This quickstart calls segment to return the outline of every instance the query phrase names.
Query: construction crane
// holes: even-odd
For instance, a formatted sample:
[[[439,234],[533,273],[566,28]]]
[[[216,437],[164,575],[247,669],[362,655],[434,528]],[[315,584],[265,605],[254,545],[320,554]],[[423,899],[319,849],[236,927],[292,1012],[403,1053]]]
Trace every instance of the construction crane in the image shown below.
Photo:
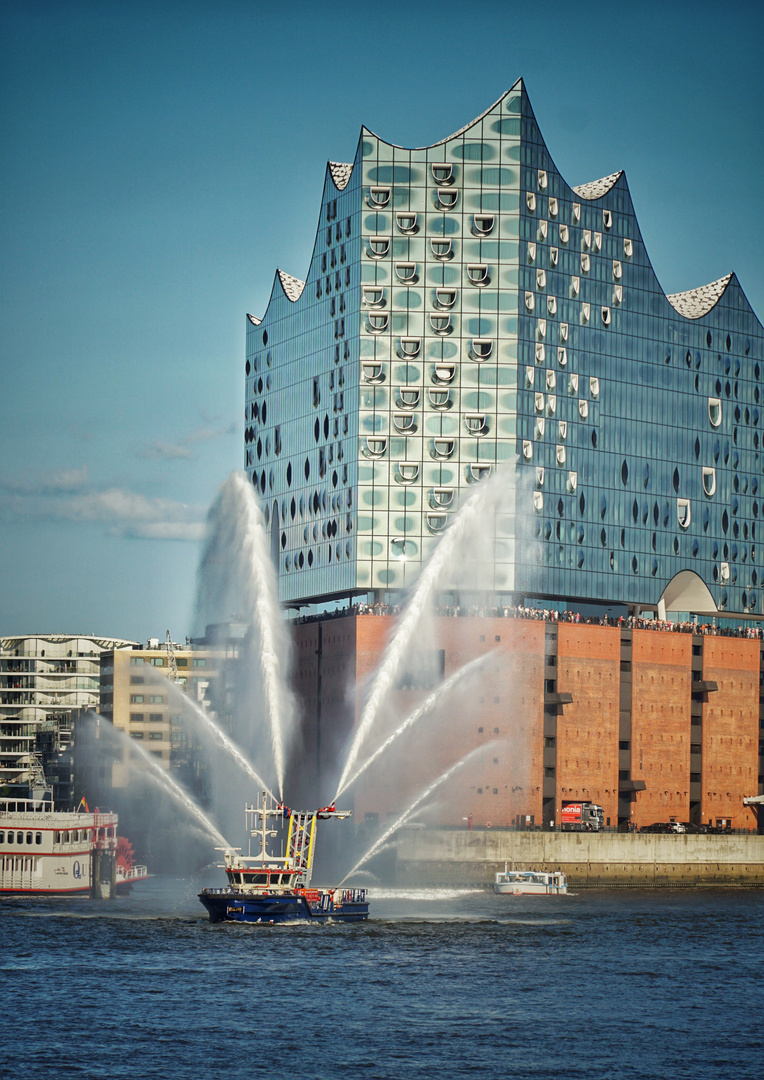
[[[176,684],[180,683],[175,653],[175,649],[169,629],[167,629],[165,642],[167,658],[168,676],[172,682]]]

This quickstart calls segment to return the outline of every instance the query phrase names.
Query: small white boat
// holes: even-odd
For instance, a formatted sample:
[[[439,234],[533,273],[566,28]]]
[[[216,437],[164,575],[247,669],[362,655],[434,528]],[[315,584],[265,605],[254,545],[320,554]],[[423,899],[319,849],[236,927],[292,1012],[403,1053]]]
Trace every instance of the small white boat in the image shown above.
[[[533,870],[508,870],[506,862],[504,871],[495,873],[494,893],[505,895],[528,895],[532,894],[547,895],[567,895],[567,884],[566,875],[561,871],[549,872]]]

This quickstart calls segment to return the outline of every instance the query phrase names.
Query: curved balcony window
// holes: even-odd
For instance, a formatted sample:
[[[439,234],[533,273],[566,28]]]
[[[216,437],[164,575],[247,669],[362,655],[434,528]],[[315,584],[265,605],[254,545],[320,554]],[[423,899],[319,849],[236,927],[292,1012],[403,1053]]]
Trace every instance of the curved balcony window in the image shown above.
[[[555,315],[557,311],[557,299],[553,296],[549,296],[547,299],[547,310],[550,315]]]
[[[580,290],[580,277],[574,275],[571,279],[570,296],[573,298],[578,297]]]
[[[622,263],[618,260],[613,260],[612,268],[613,278],[618,281],[622,280]]]
[[[556,386],[556,374],[553,369],[549,369],[546,374],[546,382],[547,390],[554,390]]]
[[[453,454],[455,449],[456,443],[453,438],[441,438],[432,439],[432,453],[434,457],[442,459],[450,458]]]
[[[548,223],[546,219],[539,220],[537,235],[539,240],[546,240],[548,233]]]
[[[537,254],[537,246],[536,242],[528,242],[527,246],[528,262],[532,264],[535,262]]]
[[[591,397],[595,399],[599,397],[600,391],[600,385],[598,377],[590,377],[589,381],[590,391]]]
[[[379,259],[383,258],[389,254],[390,246],[390,237],[374,236],[368,238],[368,250],[370,258]]]
[[[441,334],[447,334],[452,330],[451,315],[446,313],[431,313],[429,315],[430,326],[434,333]]]
[[[398,462],[396,465],[396,471],[395,475],[398,483],[405,484],[415,483],[419,477],[420,467],[419,463],[413,462]]]
[[[605,209],[603,211],[603,224],[604,228],[609,229],[612,227],[612,211]]]
[[[420,389],[415,387],[400,387],[398,393],[398,403],[402,408],[411,409],[415,408],[419,404],[420,398]]]
[[[528,389],[534,385],[535,377],[535,368],[529,365],[526,369],[526,380],[525,384]]]
[[[536,440],[543,439],[545,432],[545,420],[542,416],[535,419],[534,430],[534,436]]]
[[[613,289],[612,298],[612,302],[614,306],[618,306],[622,303],[623,293],[623,287],[620,285],[615,285]]]
[[[546,285],[546,273],[543,268],[539,268],[536,272],[536,288],[540,290],[545,289]]]
[[[589,412],[589,408],[587,400],[580,399],[579,402],[579,413],[582,419],[587,419]]]
[[[709,421],[713,427],[719,427],[722,419],[722,409],[721,400],[717,398],[708,398],[708,409]]]
[[[380,383],[384,381],[385,377],[383,363],[374,361],[362,361],[362,374],[365,381],[371,383]]]
[[[557,217],[559,210],[558,199],[554,197],[550,197],[548,201],[548,212],[551,217]]]
[[[431,163],[431,171],[433,178],[437,184],[450,184],[454,181],[453,165],[449,163]]]
[[[537,336],[540,341],[546,337],[547,325],[547,320],[544,318],[539,318],[537,322]]]
[[[563,465],[566,461],[566,447],[562,445],[556,445],[556,461],[558,465]]]
[[[470,283],[476,286],[484,286],[488,284],[489,280],[488,266],[485,264],[467,264],[467,273]]]
[[[547,188],[548,182],[548,178],[546,170],[539,169],[537,175],[539,189],[544,190]]]
[[[550,247],[549,252],[550,266],[554,268],[558,266],[559,252],[557,247]]]
[[[722,582],[728,582],[730,578],[730,567],[728,562],[722,562],[720,565],[720,576]]]
[[[562,440],[566,440],[567,436],[567,421],[560,420],[558,426],[559,438]]]
[[[417,279],[417,264],[413,262],[400,262],[395,264],[395,273],[399,281],[405,284],[414,283]]]
[[[446,509],[452,505],[455,493],[454,487],[433,487],[430,493],[430,499],[431,505],[435,508],[439,508]]]
[[[535,512],[540,513],[543,511],[544,501],[544,497],[543,492],[539,491],[533,491],[533,506]]]
[[[392,416],[393,424],[396,430],[402,434],[413,434],[416,430],[416,417],[414,413],[410,412],[394,412]]]
[[[416,551],[413,541],[404,537],[393,537],[390,542],[392,556],[403,561],[410,555],[414,555]]]
[[[578,394],[579,381],[578,373],[571,373],[569,377],[568,386],[568,391],[571,396]]]
[[[481,362],[487,359],[492,355],[494,343],[491,339],[472,338],[470,346],[470,354],[473,360]]]
[[[479,482],[490,477],[492,470],[491,464],[472,463],[468,466],[467,479],[471,482]],[[530,446],[530,442],[526,445]],[[532,445],[531,450],[532,453]]]
[[[530,312],[534,310],[535,306],[535,293],[526,290],[525,295],[525,302],[526,310]]]
[[[677,519],[681,528],[686,529],[688,528],[691,522],[691,511],[689,499],[679,498],[677,500]]]
[[[568,474],[566,485],[568,493],[573,494],[577,489],[577,472],[571,470]]]
[[[558,233],[559,237],[559,242],[562,244],[567,244],[569,240],[569,228],[567,224],[560,223]]]
[[[367,436],[366,439],[366,450],[367,456],[378,458],[385,454],[387,446],[387,438]]]
[[[545,361],[545,346],[543,342],[537,342],[535,346],[535,360],[537,365],[543,365]]]
[[[523,440],[523,456],[524,460],[528,461],[532,459],[533,453],[533,447],[532,442],[528,440]]]
[[[374,285],[363,286],[363,298],[366,305],[372,307],[378,307],[383,305],[385,300],[385,291],[383,287]]]
[[[624,255],[630,259],[633,255],[633,241],[629,238],[624,238],[623,245],[624,251]]]
[[[440,307],[449,308],[453,306],[457,297],[457,290],[453,288],[438,287],[435,291],[436,302]]]
[[[556,412],[556,395],[549,395],[547,399],[546,409],[547,415],[554,416]]]
[[[559,323],[559,339],[563,342],[567,342],[568,338],[568,323]]]
[[[536,486],[541,488],[544,484],[545,470],[543,466],[537,466],[535,471],[536,473]]]
[[[389,314],[378,312],[372,313],[371,311],[368,315],[368,327],[371,332],[377,334],[384,332],[387,329],[389,321]]]
[[[588,273],[590,270],[590,256],[586,253],[582,253],[581,258],[581,273]]]
[[[573,219],[576,223],[580,222],[581,214],[581,204],[577,203],[572,203],[572,215]]]
[[[594,232],[593,237],[593,247],[595,252],[601,252],[602,248],[602,242],[603,240],[602,233],[598,232]]]
[[[427,511],[426,514],[426,523],[429,530],[433,533],[440,533],[446,528],[448,521],[448,513]]]
[[[545,400],[544,394],[541,392],[536,392],[534,396],[534,405],[536,413],[543,413],[544,410]]]
[[[474,436],[479,436],[487,433],[488,428],[486,415],[482,413],[465,413],[465,424],[469,433]]]
[[[581,323],[588,323],[590,318],[590,304],[587,302],[581,304]]]
[[[453,256],[452,245],[452,239],[447,239],[431,238],[430,245],[433,256],[438,259],[445,260],[449,259]]]
[[[456,206],[458,199],[458,190],[449,188],[439,188],[436,192],[436,201],[439,208],[445,210],[452,209]]]
[[[445,362],[442,361],[435,364],[433,375],[434,382],[443,383],[450,383],[453,379],[455,375],[456,367],[455,363]]]
[[[421,347],[421,339],[412,337],[401,337],[399,340],[399,347],[400,355],[405,358],[414,358],[419,355]]]
[[[526,192],[526,205],[529,212],[534,213],[536,209],[536,198],[535,193],[531,192]]]
[[[487,236],[493,231],[495,223],[495,215],[474,214],[472,221],[472,230],[475,235],[480,236]]]
[[[716,483],[715,468],[711,467],[703,467],[702,472],[703,488],[706,495],[710,497],[714,495],[716,487]]]
[[[611,313],[608,307],[603,306],[601,309],[601,314],[603,325],[608,326],[611,324]]]
[[[416,212],[410,211],[398,211],[396,214],[396,223],[399,231],[405,234],[411,234],[416,232],[418,227],[418,216]]]
[[[450,394],[450,390],[434,387],[428,388],[428,399],[432,407],[438,409],[445,409],[450,407],[451,403]]]
[[[584,251],[588,251],[591,249],[592,239],[592,234],[590,230],[583,230],[582,235],[582,247]]]
[[[391,195],[391,189],[388,187],[370,187],[367,203],[372,208],[381,208],[386,207],[389,203]]]

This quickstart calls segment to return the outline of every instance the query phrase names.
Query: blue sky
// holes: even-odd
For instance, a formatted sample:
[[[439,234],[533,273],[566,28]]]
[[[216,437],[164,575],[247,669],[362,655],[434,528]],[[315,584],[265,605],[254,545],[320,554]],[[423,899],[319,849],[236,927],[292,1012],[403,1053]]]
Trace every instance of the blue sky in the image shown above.
[[[291,3],[285,13],[267,3],[12,3],[0,10],[0,68],[2,132],[0,482],[0,633],[86,632],[143,639],[171,629],[176,640],[192,630],[195,577],[205,512],[227,472],[243,463],[244,313],[263,314],[276,265],[302,278],[311,254],[326,159],[352,160],[361,123],[399,145],[425,145],[444,137],[478,115],[522,75],[551,155],[573,185],[625,168],[649,253],[666,292],[691,288],[735,270],[756,312],[764,318],[764,64],[764,7],[759,3],[530,4],[526,3]]]

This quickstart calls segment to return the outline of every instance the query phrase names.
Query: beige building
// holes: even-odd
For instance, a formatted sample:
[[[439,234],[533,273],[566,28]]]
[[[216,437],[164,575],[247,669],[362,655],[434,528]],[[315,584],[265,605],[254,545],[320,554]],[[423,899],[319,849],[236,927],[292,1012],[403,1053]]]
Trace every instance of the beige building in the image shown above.
[[[169,649],[157,639],[149,639],[146,646],[127,651],[117,650],[103,654],[101,661],[101,713],[117,728],[125,732],[131,739],[142,742],[146,750],[159,760],[165,768],[186,766],[196,772],[193,761],[196,744],[185,720],[182,699],[177,698],[176,687],[200,706],[206,699],[210,683],[219,675],[222,655],[217,651],[174,645]]]

